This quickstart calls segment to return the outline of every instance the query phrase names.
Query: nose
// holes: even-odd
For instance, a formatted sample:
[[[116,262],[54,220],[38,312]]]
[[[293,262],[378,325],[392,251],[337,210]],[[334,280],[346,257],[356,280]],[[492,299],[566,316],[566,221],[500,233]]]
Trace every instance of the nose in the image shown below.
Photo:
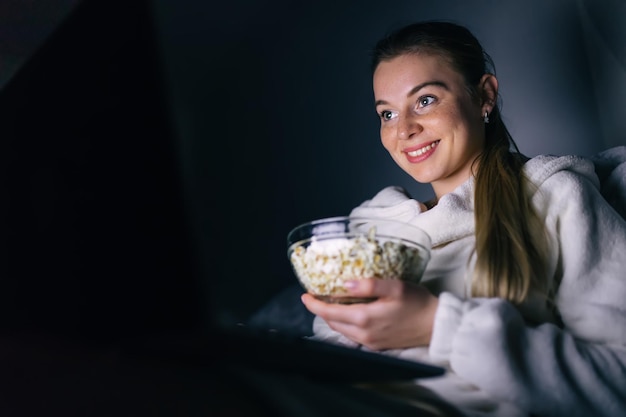
[[[397,134],[399,139],[410,139],[412,136],[421,131],[421,126],[415,118],[415,115],[408,113],[410,114],[400,115],[397,126]]]

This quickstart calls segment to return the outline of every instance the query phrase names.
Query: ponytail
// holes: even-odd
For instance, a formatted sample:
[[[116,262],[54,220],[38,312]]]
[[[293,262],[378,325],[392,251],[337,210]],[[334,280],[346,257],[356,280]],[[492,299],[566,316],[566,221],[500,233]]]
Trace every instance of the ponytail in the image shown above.
[[[491,115],[492,122],[486,125],[486,146],[478,161],[479,165],[475,178],[475,207],[476,262],[472,284],[472,295],[478,297],[500,297],[519,304],[535,291],[545,294],[545,254],[546,239],[544,233],[544,226],[534,210],[530,200],[530,189],[531,185],[524,175],[522,168],[525,160],[520,153],[501,119],[498,108],[496,106]]]

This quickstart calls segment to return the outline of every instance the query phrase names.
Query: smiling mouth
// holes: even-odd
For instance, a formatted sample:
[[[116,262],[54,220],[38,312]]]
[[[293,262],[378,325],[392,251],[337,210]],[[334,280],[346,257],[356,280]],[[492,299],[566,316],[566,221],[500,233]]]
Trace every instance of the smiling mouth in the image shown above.
[[[439,144],[440,140],[438,140],[422,148],[413,151],[407,152],[408,155],[412,157],[420,156],[425,153],[433,149]]]

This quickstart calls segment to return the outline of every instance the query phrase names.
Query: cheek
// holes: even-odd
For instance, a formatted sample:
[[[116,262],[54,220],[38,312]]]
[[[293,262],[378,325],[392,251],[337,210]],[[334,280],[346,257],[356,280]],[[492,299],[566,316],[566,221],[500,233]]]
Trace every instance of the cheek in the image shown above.
[[[440,108],[435,111],[424,125],[430,131],[444,133],[455,129],[460,125],[464,125],[464,118],[463,111],[456,107],[448,106]]]
[[[473,103],[470,102],[465,104],[459,111],[459,118],[461,118],[465,121],[466,129],[471,134],[481,130],[484,123],[480,114],[480,107],[478,107]]]
[[[471,137],[473,128],[472,123],[465,111],[460,108],[454,108],[444,112],[437,118],[433,118],[432,122],[429,126],[429,130],[433,136],[441,138],[453,138],[455,142],[461,140],[466,140]]]
[[[387,127],[381,127],[380,132],[381,144],[382,142],[383,147],[389,151],[392,150],[395,145],[395,143],[391,130]]]

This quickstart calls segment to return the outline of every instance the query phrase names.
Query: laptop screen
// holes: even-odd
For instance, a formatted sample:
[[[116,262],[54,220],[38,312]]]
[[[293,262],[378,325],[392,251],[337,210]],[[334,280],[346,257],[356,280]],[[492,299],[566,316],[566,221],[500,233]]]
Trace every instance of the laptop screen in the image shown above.
[[[0,285],[7,328],[41,330],[103,340],[148,332],[207,328],[217,323],[231,325],[244,321],[283,288],[297,284],[286,257],[286,234],[298,220],[287,189],[291,187],[284,157],[251,108],[237,108],[234,98],[240,93],[254,97],[255,80],[242,82],[232,94],[233,80],[220,80],[220,73],[205,70],[224,64],[219,38],[181,31],[181,17],[167,9],[168,2],[91,0],[80,2],[7,84],[0,93],[4,178],[6,243],[5,276]],[[248,113],[237,127],[227,112]],[[192,32],[200,26],[190,24],[187,30]],[[209,17],[205,25],[216,24]],[[193,65],[199,58],[205,65]]]
[[[230,119],[221,112],[250,112],[250,107],[238,108],[229,89],[254,90],[254,85],[221,85],[214,73],[194,73],[186,63],[189,44],[179,44],[161,10],[148,1],[94,0],[82,2],[4,88],[0,96],[0,131],[5,151],[0,153],[8,176],[4,178],[6,247],[0,291],[4,333],[41,333],[99,343],[131,341],[129,349],[184,358],[206,355],[217,346],[220,356],[273,370],[290,370],[326,378],[409,378],[443,373],[442,369],[303,339],[233,331],[275,295],[288,288],[288,306],[309,321],[298,299],[300,290],[286,258],[286,233],[296,222],[289,196],[280,190],[291,188],[281,153],[275,151],[271,136],[254,135],[260,119],[245,116],[241,124],[222,125]],[[203,76],[209,78],[210,88],[193,88]],[[319,362],[328,363],[336,372],[320,371]],[[252,342],[262,357],[247,354]],[[206,60],[215,59],[209,47]],[[193,339],[198,333],[208,338]]]
[[[164,86],[150,2],[96,1],[81,2],[6,85],[0,95],[3,180],[5,241],[6,248],[0,292],[5,331],[41,331],[97,340],[107,340],[166,329],[185,329],[204,325],[208,301],[198,286],[194,247],[188,233],[192,232],[184,204],[180,147],[171,120],[169,103]]]

